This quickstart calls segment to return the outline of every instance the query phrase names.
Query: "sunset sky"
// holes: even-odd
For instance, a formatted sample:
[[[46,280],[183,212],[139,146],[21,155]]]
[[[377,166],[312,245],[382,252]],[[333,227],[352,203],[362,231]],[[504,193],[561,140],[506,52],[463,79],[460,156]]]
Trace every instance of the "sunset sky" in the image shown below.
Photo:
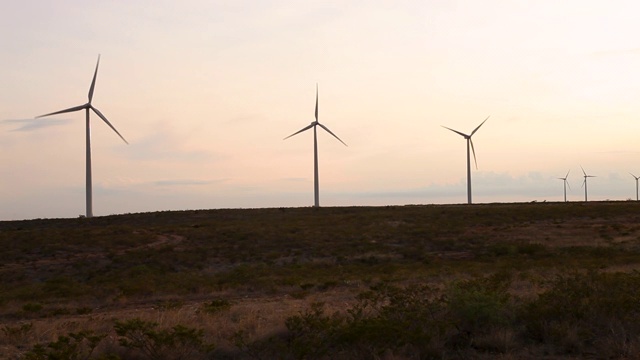
[[[85,168],[84,111],[34,120],[35,116],[85,103],[98,54],[101,58],[93,102],[131,144],[127,146],[98,116],[92,116],[94,215],[104,215],[163,210],[311,206],[313,202],[313,135],[310,131],[282,140],[314,120],[315,90],[319,86],[319,120],[348,144],[348,148],[320,129],[319,133],[320,203],[324,206],[466,203],[466,151],[464,139],[441,125],[468,133],[490,116],[473,138],[479,167],[472,170],[474,202],[562,201],[562,177],[569,171],[570,201],[584,200],[581,165],[589,174],[589,200],[635,200],[635,181],[629,173],[640,174],[640,4],[636,1],[547,0],[421,1],[345,1],[241,0],[131,1],[29,0],[0,3],[0,165],[0,220],[65,217],[85,214]]]

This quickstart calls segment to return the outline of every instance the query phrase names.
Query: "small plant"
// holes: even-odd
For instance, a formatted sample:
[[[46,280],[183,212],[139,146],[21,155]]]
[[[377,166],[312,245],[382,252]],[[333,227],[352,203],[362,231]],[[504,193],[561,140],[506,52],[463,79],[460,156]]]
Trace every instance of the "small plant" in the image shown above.
[[[157,308],[161,310],[168,310],[177,309],[183,306],[185,301],[174,299],[170,300],[166,300],[159,303],[158,302]]]
[[[231,307],[231,303],[228,300],[224,299],[214,299],[209,302],[202,305],[201,310],[206,313],[211,314],[215,314],[228,309]]]
[[[71,314],[71,312],[68,308],[64,307],[60,307],[56,308],[50,309],[46,312],[49,314],[53,316],[66,315]]]
[[[300,284],[300,288],[304,291],[308,291],[312,289],[315,285],[312,283],[302,283],[304,284]]]
[[[39,312],[43,309],[43,305],[42,305],[38,303],[26,303],[28,304],[24,304],[22,308],[23,311],[29,313],[35,313]]]
[[[79,315],[84,315],[89,314],[93,312],[93,309],[89,307],[80,307],[76,309],[76,313]]]

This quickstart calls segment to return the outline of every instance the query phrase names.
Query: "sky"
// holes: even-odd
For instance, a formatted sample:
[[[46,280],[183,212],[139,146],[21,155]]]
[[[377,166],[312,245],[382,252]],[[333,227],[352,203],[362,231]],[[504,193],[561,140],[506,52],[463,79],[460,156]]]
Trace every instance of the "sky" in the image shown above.
[[[630,174],[640,175],[640,100],[640,5],[637,1],[547,0],[443,0],[293,1],[142,0],[132,1],[29,0],[0,2],[0,166],[0,220],[76,217],[85,213],[85,114],[78,112],[34,119],[38,115],[85,104],[97,58],[101,55],[93,102],[130,144],[125,144],[99,117],[92,115],[93,211],[95,216],[153,211],[228,208],[296,207],[313,206],[313,132],[307,131],[286,140],[282,139],[313,122],[317,83],[319,88],[319,120],[349,146],[345,146],[321,129],[318,133],[321,206],[359,206],[466,203],[466,140],[442,125],[468,134],[488,116],[489,120],[473,135],[478,167],[472,170],[473,201],[479,203],[563,200],[563,176],[569,171],[568,201],[584,201],[581,165],[591,177],[588,181],[589,200],[635,200],[635,180]]]

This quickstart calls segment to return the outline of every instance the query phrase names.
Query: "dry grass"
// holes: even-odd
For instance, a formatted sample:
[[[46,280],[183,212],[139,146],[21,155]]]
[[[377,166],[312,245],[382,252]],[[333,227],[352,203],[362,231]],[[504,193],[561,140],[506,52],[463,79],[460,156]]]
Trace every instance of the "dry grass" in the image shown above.
[[[313,294],[301,299],[292,298],[288,295],[265,297],[239,298],[233,300],[229,308],[210,314],[202,309],[208,301],[195,301],[166,306],[172,302],[168,300],[151,304],[142,303],[137,306],[131,306],[101,310],[94,313],[85,315],[65,316],[7,321],[0,324],[0,328],[18,328],[24,324],[31,324],[27,331],[12,335],[0,331],[0,359],[13,359],[18,358],[31,348],[29,344],[47,343],[55,341],[60,335],[86,330],[99,334],[109,334],[97,349],[97,353],[118,348],[117,339],[113,326],[115,320],[122,321],[137,318],[146,321],[158,323],[160,328],[170,328],[176,325],[182,325],[192,328],[204,329],[207,342],[214,343],[218,349],[231,353],[238,352],[232,340],[235,333],[241,331],[246,335],[248,340],[256,340],[268,335],[276,334],[286,330],[284,324],[287,318],[298,314],[309,308],[312,303],[320,302],[325,303],[328,310],[333,312],[342,311],[354,304],[356,295],[364,289],[353,288],[324,293]]]

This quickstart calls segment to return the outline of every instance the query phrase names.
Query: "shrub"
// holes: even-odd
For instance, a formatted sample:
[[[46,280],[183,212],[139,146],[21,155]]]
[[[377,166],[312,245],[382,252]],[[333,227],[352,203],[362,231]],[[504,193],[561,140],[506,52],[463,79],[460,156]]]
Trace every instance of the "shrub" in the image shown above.
[[[269,358],[276,354],[281,358],[310,359],[321,358],[377,358],[389,351],[410,352],[423,358],[437,355],[436,346],[445,330],[446,324],[442,319],[442,299],[435,297],[431,289],[425,285],[401,288],[385,285],[378,285],[358,297],[358,302],[344,313],[326,314],[323,303],[315,303],[306,311],[286,319],[285,323],[287,332],[248,344],[242,332],[235,335],[236,345],[253,358]]]
[[[38,303],[27,303],[22,306],[22,310],[25,312],[31,313],[35,313],[40,312],[43,308],[44,307],[40,304]]]
[[[290,353],[296,358],[300,359],[305,358],[317,358],[328,353],[331,348],[336,345],[336,339],[341,327],[344,322],[344,318],[336,314],[329,316],[324,313],[324,303],[313,303],[310,309],[301,314],[290,317],[286,319],[285,324],[288,331],[288,335],[287,342]]]
[[[434,291],[426,285],[418,285],[401,288],[383,284],[375,286],[369,291],[362,294],[358,297],[359,302],[348,311],[349,316],[342,337],[343,342],[359,352],[365,352],[369,356],[377,357],[388,351],[410,351],[416,353],[421,357],[428,357],[432,355],[448,325],[442,318],[443,308],[442,298],[436,296]]]
[[[29,322],[28,323],[24,323],[13,326],[6,325],[1,328],[3,332],[7,338],[12,339],[16,341],[21,339],[27,336],[27,334],[31,331],[33,327],[33,323]]]
[[[505,351],[516,335],[509,326],[514,325],[514,317],[507,289],[509,282],[507,278],[494,276],[455,283],[442,294],[426,285],[414,285],[403,287],[380,284],[359,295],[356,304],[342,313],[326,314],[322,303],[315,303],[307,311],[286,319],[286,333],[248,344],[242,336],[236,337],[236,343],[254,358],[268,358],[274,354],[286,358],[378,358],[392,355],[411,358],[440,358],[449,352],[458,353],[462,350],[495,352]]]
[[[640,343],[636,335],[640,330],[640,273],[604,273],[591,272],[584,274],[559,275],[551,284],[549,289],[525,307],[522,315],[528,335],[534,340],[555,345],[565,352],[583,351],[587,348],[595,349],[600,353],[611,353],[615,356],[631,356],[630,349],[638,349]],[[612,344],[618,344],[618,348],[611,348]]]
[[[59,336],[57,340],[46,345],[39,344],[34,346],[33,349],[26,353],[24,357],[27,360],[66,360],[89,359],[94,350],[98,344],[106,335],[95,335],[89,331],[82,331],[77,333],[71,333],[66,336]]]
[[[449,313],[458,328],[467,332],[485,331],[487,327],[506,325],[508,322],[508,315],[505,311],[509,301],[510,297],[507,291],[507,283],[493,278],[482,278],[458,282],[452,285],[448,290],[446,296],[446,301]]]
[[[508,281],[497,276],[462,281],[455,283],[447,290],[445,298],[447,309],[447,316],[456,330],[449,339],[450,345],[456,348],[488,348],[492,350],[504,350],[501,345],[484,342],[481,347],[478,341],[479,338],[486,339],[491,336],[498,338],[495,333],[513,325],[514,321],[514,314],[510,304],[510,296],[507,292]]]
[[[126,321],[116,321],[115,328],[116,333],[119,337],[119,343],[124,347],[136,351],[148,359],[152,360],[173,359],[171,360],[191,359],[202,357],[213,350],[213,345],[205,343],[203,339],[203,330],[190,328],[178,324],[170,329],[157,329],[158,324],[153,322],[147,322],[136,318]]]

